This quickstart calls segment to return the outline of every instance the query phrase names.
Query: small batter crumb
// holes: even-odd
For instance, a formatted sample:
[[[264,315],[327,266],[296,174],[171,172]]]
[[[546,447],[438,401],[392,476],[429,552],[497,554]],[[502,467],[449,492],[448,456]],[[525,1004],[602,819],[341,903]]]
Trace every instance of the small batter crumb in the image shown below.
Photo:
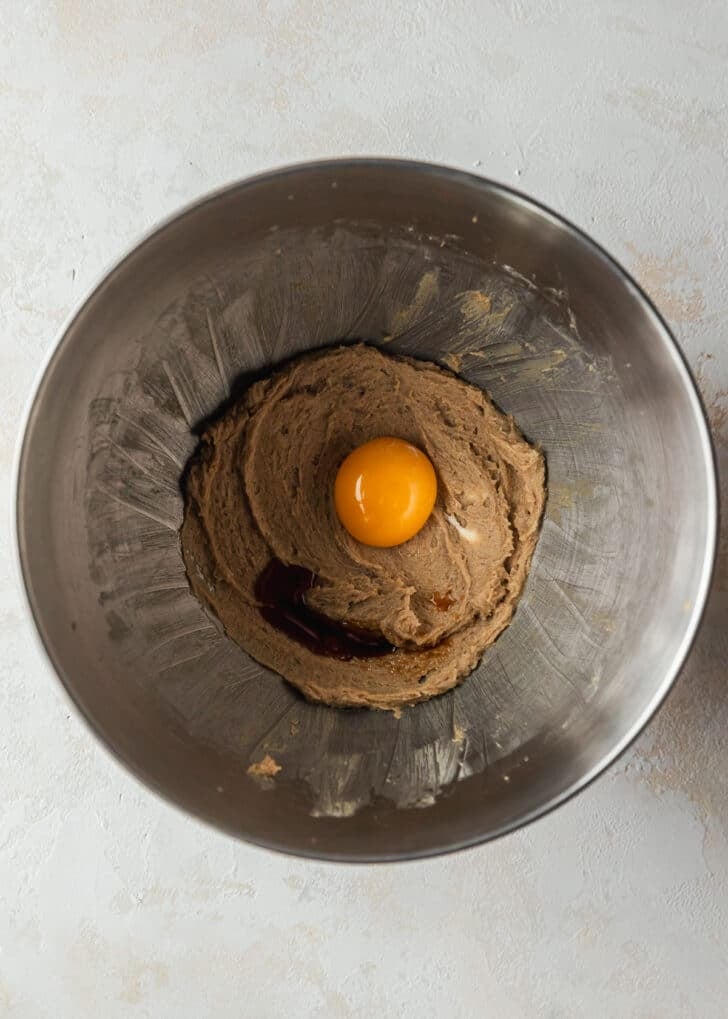
[[[465,730],[456,724],[453,727],[452,742],[458,744],[458,745],[462,744],[465,738]]]
[[[263,777],[272,778],[283,769],[270,754],[266,754],[262,760],[249,766],[247,773],[252,776],[257,777]]]

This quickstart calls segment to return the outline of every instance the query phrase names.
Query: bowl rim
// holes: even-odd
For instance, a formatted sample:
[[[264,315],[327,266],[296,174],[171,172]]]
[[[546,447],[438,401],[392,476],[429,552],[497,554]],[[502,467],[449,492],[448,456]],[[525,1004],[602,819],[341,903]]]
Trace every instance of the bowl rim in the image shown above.
[[[656,305],[618,260],[579,226],[537,199],[509,185],[455,166],[426,161],[381,156],[344,156],[285,164],[224,183],[192,200],[158,220],[133,240],[115,260],[105,266],[67,315],[42,359],[27,397],[16,434],[11,483],[13,524],[11,528],[12,558],[18,586],[32,626],[35,644],[64,694],[107,755],[166,804],[223,835],[263,849],[321,862],[362,864],[399,862],[436,857],[480,846],[518,830],[556,810],[594,782],[633,744],[660,708],[678,678],[697,637],[710,592],[717,554],[719,505],[716,456],[706,410],[695,377],[686,356]],[[21,547],[22,510],[20,499],[29,429],[41,389],[55,359],[59,357],[67,334],[87,303],[141,247],[178,220],[233,191],[314,170],[336,172],[348,169],[399,169],[498,193],[568,232],[591,248],[606,267],[616,274],[647,311],[655,328],[661,333],[688,394],[699,435],[707,481],[706,540],[697,594],[672,662],[646,707],[600,761],[559,793],[517,819],[489,833],[426,849],[355,855],[312,848],[292,848],[276,840],[236,832],[184,804],[108,741],[92,716],[84,708],[44,640],[39,619],[26,579],[25,559]]]

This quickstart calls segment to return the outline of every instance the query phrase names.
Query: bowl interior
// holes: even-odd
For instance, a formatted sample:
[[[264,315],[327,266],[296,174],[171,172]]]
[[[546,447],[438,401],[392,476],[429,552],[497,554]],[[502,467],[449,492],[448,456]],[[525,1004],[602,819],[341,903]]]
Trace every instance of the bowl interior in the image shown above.
[[[432,853],[492,837],[543,812],[592,777],[634,736],[667,691],[698,623],[711,564],[715,527],[712,463],[704,421],[689,375],[664,326],[629,278],[579,232],[520,196],[469,175],[415,164],[357,161],[300,167],[247,181],[200,203],[153,233],[109,274],[70,323],[40,383],[21,450],[18,497],[19,550],[31,606],[48,652],[69,692],[103,740],[142,778],[179,805],[233,833],[284,850],[342,859],[376,859]],[[229,641],[187,588],[177,532],[183,515],[179,476],[196,442],[195,429],[235,387],[299,352],[348,339],[366,339],[390,350],[442,362],[488,392],[546,452],[550,496],[529,581],[513,622],[460,689],[401,714],[335,710],[308,704]],[[274,778],[252,777],[246,770],[269,753],[283,768]]]

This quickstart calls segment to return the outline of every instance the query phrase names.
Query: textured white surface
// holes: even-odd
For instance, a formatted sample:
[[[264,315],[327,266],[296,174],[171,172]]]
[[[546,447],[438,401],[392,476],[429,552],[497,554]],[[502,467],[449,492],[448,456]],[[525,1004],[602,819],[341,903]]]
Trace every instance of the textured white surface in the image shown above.
[[[579,3],[547,0],[369,2],[159,3],[71,0],[22,4],[0,4],[0,315],[2,342],[0,466],[3,491],[9,502],[14,426],[41,359],[62,320],[105,265],[152,223],[208,188],[271,165],[340,153],[401,155],[451,163],[521,187],[581,224],[632,270],[668,317],[700,378],[725,478],[728,471],[728,187],[728,10],[723,0]],[[728,956],[728,577],[725,542],[705,625],[685,672],[666,707],[634,748],[601,780],[555,814],[495,845],[427,863],[359,868],[312,864],[267,854],[208,831],[153,798],[99,749],[59,692],[35,644],[13,577],[8,527],[0,538],[0,1017],[72,1019],[83,1016],[230,1017],[421,1015],[524,1017],[725,1017]]]

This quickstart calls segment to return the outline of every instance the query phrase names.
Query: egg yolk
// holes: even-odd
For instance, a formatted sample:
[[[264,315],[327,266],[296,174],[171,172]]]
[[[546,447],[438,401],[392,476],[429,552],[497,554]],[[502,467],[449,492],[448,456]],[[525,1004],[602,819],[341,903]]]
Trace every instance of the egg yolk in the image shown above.
[[[392,547],[406,542],[420,531],[431,514],[437,496],[437,481],[434,469],[428,457],[416,447],[401,439],[390,437],[380,437],[359,446],[341,464],[335,481],[334,492],[335,508],[340,521],[352,537],[364,544],[377,547]]]

